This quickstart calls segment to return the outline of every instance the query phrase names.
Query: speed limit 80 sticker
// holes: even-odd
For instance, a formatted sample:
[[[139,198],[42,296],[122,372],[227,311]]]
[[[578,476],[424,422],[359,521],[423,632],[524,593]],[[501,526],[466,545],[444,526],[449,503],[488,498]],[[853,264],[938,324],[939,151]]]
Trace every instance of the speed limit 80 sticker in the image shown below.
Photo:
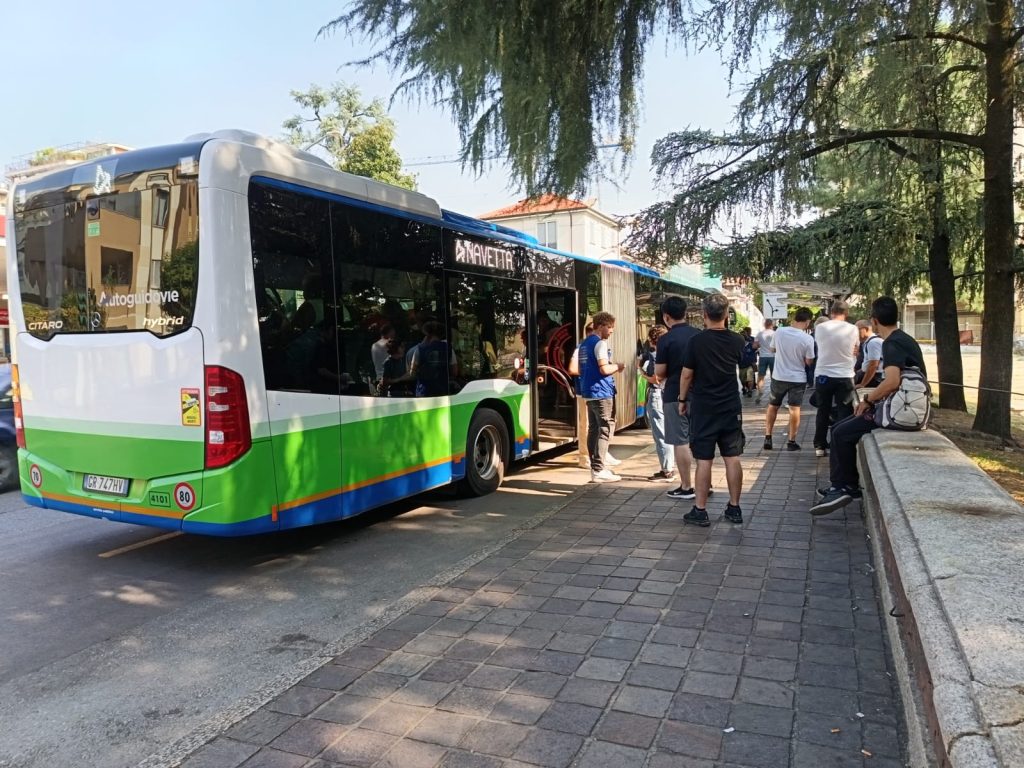
[[[194,508],[197,500],[195,491],[191,485],[183,482],[176,485],[173,492],[174,500],[175,504],[183,511],[188,512]]]

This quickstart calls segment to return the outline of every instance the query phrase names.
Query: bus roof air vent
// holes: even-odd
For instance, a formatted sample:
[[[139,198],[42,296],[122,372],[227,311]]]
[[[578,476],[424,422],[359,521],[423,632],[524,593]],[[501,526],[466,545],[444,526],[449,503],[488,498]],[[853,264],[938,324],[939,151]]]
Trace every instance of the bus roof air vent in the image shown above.
[[[253,132],[240,129],[222,129],[216,131],[196,134],[186,137],[186,142],[218,139],[246,144],[266,150],[289,155],[298,159],[330,168],[330,164],[316,155],[273,138],[269,138]]]

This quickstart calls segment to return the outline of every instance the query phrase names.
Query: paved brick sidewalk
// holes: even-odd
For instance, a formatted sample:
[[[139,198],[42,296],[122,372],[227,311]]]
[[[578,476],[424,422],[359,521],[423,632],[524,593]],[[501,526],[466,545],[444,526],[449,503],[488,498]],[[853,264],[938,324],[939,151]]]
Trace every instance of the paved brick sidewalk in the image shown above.
[[[616,485],[592,485],[559,512],[485,560],[359,646],[352,648],[185,760],[186,768],[375,766],[399,768],[551,766],[746,767],[901,766],[897,702],[887,658],[860,506],[814,521],[805,513],[827,464],[813,457],[806,420],[803,453],[761,452],[761,411],[749,410],[744,524],[739,528],[718,519],[726,501],[721,490],[708,506],[714,523],[708,530],[682,526],[680,516],[690,505],[665,498],[667,487],[642,481],[655,464],[648,454],[622,465],[630,479]]]

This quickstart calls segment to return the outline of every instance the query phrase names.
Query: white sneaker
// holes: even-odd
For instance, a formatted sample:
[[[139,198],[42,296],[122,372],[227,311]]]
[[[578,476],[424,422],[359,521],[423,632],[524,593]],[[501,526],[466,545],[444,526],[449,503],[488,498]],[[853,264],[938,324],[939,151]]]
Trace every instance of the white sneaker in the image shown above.
[[[604,458],[604,464],[612,467],[620,465],[623,461],[616,458],[608,452]]]
[[[820,447],[815,449],[815,453],[816,457],[824,457],[828,454],[827,453],[826,449]]]
[[[591,482],[615,482],[621,480],[621,477],[610,470],[606,468],[598,472],[592,472],[591,477]]]

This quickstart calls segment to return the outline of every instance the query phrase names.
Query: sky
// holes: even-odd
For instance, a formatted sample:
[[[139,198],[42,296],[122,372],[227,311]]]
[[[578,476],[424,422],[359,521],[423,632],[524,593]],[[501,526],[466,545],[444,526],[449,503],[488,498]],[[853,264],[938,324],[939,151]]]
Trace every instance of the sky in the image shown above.
[[[345,10],[345,0],[304,0],[288,3],[259,0],[178,0],[171,4],[144,3],[137,0],[94,0],[90,3],[54,0],[32,3],[3,2],[0,18],[8,65],[0,124],[0,169],[17,158],[44,148],[84,141],[114,142],[140,147],[176,142],[191,134],[226,128],[241,128],[280,138],[282,122],[297,111],[289,91],[340,80],[359,86],[366,98],[390,98],[400,77],[379,66],[371,69],[345,66],[372,51],[369,43],[340,34],[317,37],[319,28]],[[592,187],[586,196],[597,198],[600,210],[613,215],[629,215],[664,197],[649,170],[650,152],[657,138],[686,127],[725,130],[733,110],[724,71],[714,53],[694,55],[663,41],[655,41],[648,50],[636,151],[626,173]],[[509,187],[507,170],[496,164],[480,177],[456,163],[408,167],[418,176],[419,190],[435,198],[443,208],[477,216],[523,198],[521,191]],[[461,146],[452,117],[431,103],[408,102],[400,97],[389,110],[397,125],[396,147],[406,163],[457,155]],[[618,155],[611,155],[612,167],[619,169]]]

